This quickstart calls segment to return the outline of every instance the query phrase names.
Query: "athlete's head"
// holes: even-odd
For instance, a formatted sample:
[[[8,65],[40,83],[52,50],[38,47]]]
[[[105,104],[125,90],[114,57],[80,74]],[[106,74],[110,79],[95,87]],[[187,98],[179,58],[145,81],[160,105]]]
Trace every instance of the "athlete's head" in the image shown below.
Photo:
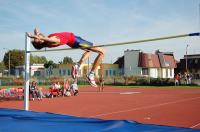
[[[45,41],[40,39],[33,39],[31,42],[34,48],[39,50],[45,47],[47,46],[45,45],[47,45]],[[40,33],[38,36],[40,36],[44,37],[44,35]]]

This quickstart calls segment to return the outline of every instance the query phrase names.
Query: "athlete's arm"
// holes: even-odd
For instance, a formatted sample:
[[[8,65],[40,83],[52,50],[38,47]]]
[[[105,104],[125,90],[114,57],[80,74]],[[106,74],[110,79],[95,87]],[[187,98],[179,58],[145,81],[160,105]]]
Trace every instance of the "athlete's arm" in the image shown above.
[[[50,37],[39,36],[39,39],[42,40],[43,40],[50,43],[59,43],[60,41],[61,40],[55,37],[52,37],[48,38]]]

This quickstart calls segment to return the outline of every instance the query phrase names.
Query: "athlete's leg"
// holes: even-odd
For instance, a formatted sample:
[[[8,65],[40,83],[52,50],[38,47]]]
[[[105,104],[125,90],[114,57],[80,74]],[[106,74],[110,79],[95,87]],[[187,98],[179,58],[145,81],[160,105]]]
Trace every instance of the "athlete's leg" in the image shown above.
[[[95,71],[102,61],[104,57],[104,50],[101,48],[97,47],[94,47],[87,49],[90,50],[94,52],[98,53],[98,55],[95,60],[91,70],[89,74],[88,76],[87,74],[87,78],[89,82],[92,86],[97,87],[97,85],[95,81],[94,71],[95,73]]]
[[[85,50],[85,52],[80,59],[78,63],[81,65],[91,54],[92,52],[88,50]]]
[[[94,52],[98,53],[98,55],[95,60],[92,68],[91,71],[95,71],[99,65],[100,65],[103,60],[105,52],[104,49],[103,49],[99,47],[93,47],[88,49]]]
[[[85,52],[80,59],[79,62],[77,62],[74,66],[73,64],[71,74],[73,79],[75,79],[77,77],[79,70],[80,66],[85,60],[86,59],[90,56],[92,51],[86,50],[85,51]]]

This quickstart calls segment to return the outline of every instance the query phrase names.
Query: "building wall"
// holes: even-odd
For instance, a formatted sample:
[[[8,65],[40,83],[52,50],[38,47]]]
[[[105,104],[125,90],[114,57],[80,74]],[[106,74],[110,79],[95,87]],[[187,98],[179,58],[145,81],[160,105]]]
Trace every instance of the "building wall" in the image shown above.
[[[153,78],[158,78],[158,69],[156,68],[150,68],[149,76]]]
[[[133,76],[131,75],[136,76],[140,76],[141,74],[141,72],[142,68],[138,67],[139,57],[139,55],[140,51],[138,50],[126,50],[124,53],[124,72],[126,76]]]
[[[42,64],[34,64],[30,66],[30,76],[39,76],[44,77],[44,71],[43,73],[44,67],[44,65]],[[24,72],[25,74],[24,70],[24,67],[26,66],[16,66],[15,69],[15,76],[23,76],[24,78]]]
[[[158,78],[162,78],[163,76],[162,69],[160,68],[158,68]]]
[[[119,76],[120,75],[119,66],[118,64],[103,64],[103,73],[105,77],[114,76]],[[100,74],[100,70],[99,68],[99,72]],[[98,76],[100,75],[99,73]]]
[[[59,67],[57,68],[53,68],[51,74],[50,71],[47,69],[45,69],[45,76],[48,77],[49,75],[49,74],[53,76],[60,76],[71,77],[71,70],[72,64],[62,64],[57,66]],[[105,77],[112,76],[117,76],[119,75],[118,70],[119,70],[118,65],[119,64],[103,64],[103,74]],[[91,69],[92,68],[92,64],[82,64],[80,68],[78,76],[79,75],[81,77],[85,77]],[[95,72],[95,76],[98,77],[101,75],[101,71],[100,66],[98,66]]]
[[[161,78],[174,78],[174,69],[172,68],[162,68],[162,74]]]

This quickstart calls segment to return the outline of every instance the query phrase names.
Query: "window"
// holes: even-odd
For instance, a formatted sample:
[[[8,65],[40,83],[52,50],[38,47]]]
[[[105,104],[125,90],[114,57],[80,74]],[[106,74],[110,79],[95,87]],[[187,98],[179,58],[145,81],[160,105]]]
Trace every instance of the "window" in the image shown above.
[[[112,70],[110,68],[109,73],[109,75],[112,76]]]
[[[62,75],[61,68],[59,71],[59,75]]]
[[[193,63],[193,59],[191,59],[190,61],[189,59],[189,64],[192,64]]]
[[[166,69],[166,76],[168,79],[168,69]]]
[[[198,59],[195,59],[195,64],[198,64]]]
[[[71,74],[70,69],[68,69],[68,76],[72,75]]]
[[[63,70],[63,75],[66,75],[66,70]]]
[[[116,76],[116,70],[113,70],[113,75]]]
[[[172,76],[172,69],[168,69],[170,70],[170,76]]]
[[[148,68],[142,68],[142,75],[148,75],[149,71],[148,73]]]
[[[108,76],[108,70],[106,70],[106,76]]]
[[[35,71],[34,74],[36,76],[40,76],[40,71]]]

